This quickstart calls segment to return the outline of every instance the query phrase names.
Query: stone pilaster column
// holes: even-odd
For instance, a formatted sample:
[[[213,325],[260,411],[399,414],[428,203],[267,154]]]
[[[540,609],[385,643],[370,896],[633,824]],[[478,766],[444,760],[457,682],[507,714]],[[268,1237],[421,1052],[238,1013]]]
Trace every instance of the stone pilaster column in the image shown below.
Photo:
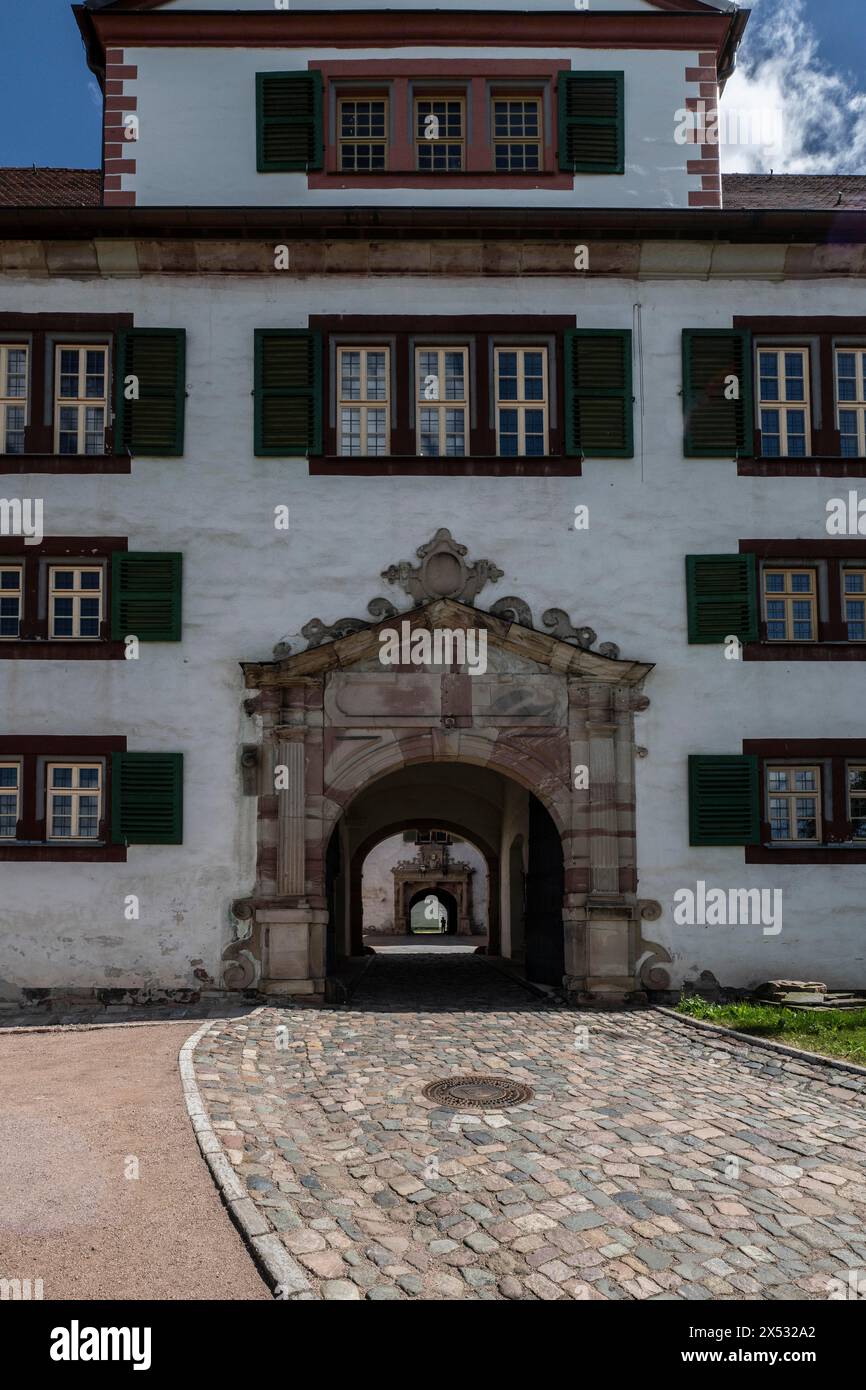
[[[619,892],[618,873],[618,832],[616,802],[616,765],[614,737],[617,729],[616,723],[587,720],[590,749],[590,887],[593,894],[615,895]]]
[[[304,744],[302,738],[289,740],[280,739],[276,748],[276,764],[287,768],[287,785],[277,791],[278,817],[277,865],[277,895],[303,897],[305,889],[305,803]]]

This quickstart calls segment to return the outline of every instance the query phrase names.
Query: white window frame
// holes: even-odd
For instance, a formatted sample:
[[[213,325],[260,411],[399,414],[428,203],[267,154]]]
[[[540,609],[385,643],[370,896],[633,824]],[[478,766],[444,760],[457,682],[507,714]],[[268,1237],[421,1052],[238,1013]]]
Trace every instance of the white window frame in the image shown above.
[[[1,342],[0,347],[0,453],[7,454],[8,413],[10,409],[24,409],[24,432],[27,428],[28,418],[30,375],[30,350],[27,342]],[[15,396],[8,394],[9,374],[9,356],[10,352],[23,352],[25,357],[24,374],[24,396]],[[22,448],[11,456],[19,457],[24,451],[25,443],[22,439]]]
[[[526,457],[526,413],[530,410],[542,410],[543,416],[544,450],[542,454],[527,456],[533,458],[548,457],[550,449],[550,364],[547,344],[494,345],[493,373],[494,377],[494,407],[497,457],[512,458],[516,456],[502,454],[501,445],[500,412],[504,409],[516,409],[518,416],[518,448],[516,457]],[[518,358],[517,376],[518,386],[518,397],[512,400],[500,400],[500,378],[499,361],[502,353],[516,353]],[[526,353],[541,353],[543,366],[543,399],[525,400],[525,357]]]
[[[104,568],[99,565],[80,565],[65,563],[57,563],[49,565],[48,586],[49,633],[51,639],[60,641],[73,640],[94,641],[99,639],[104,613]],[[98,603],[98,629],[96,634],[81,634],[81,599],[96,599]],[[59,598],[72,599],[72,624],[73,630],[71,634],[60,634],[55,631],[57,616],[55,612],[55,601]],[[60,571],[72,573],[74,577],[72,588],[55,588],[55,575]],[[81,586],[81,576],[86,573],[95,573],[99,575],[99,589],[88,589]],[[89,615],[87,621],[93,621]]]
[[[2,830],[2,821],[0,821],[0,841],[14,841],[17,837],[17,827],[21,817],[21,800],[22,788],[21,763],[13,759],[2,759],[0,763],[0,770],[14,769],[16,773],[16,782],[15,787],[0,786],[0,797],[7,797],[14,796],[15,802],[15,827],[11,835],[4,834]]]
[[[336,359],[336,413],[338,454],[343,457],[388,457],[391,451],[392,369],[390,344],[357,344],[349,343],[337,346]],[[384,369],[385,397],[380,399],[368,399],[365,394],[368,382],[367,359],[369,353],[384,354]],[[343,371],[342,367],[344,354],[360,354],[360,375],[362,395],[355,399],[343,398]],[[344,410],[358,410],[360,420],[360,453],[354,454],[344,448],[343,414]],[[368,423],[370,411],[380,411],[384,413],[384,447],[375,454],[371,455],[369,449]]]
[[[16,641],[20,639],[21,622],[23,615],[24,593],[24,568],[22,564],[0,562],[0,573],[17,573],[19,582],[16,590],[0,588],[0,601],[12,598],[18,598],[17,630],[15,634],[4,634],[0,630],[0,641]]]
[[[762,565],[761,585],[764,621],[768,625],[766,641],[796,643],[817,641],[819,613],[818,604],[818,569],[810,566],[796,566],[771,563]],[[793,608],[794,602],[806,602],[810,603],[812,635],[809,639],[793,635],[795,621],[802,621],[794,618]],[[771,601],[782,603],[784,607],[785,636],[772,638],[769,634],[769,623],[783,620],[768,618],[768,606]],[[790,586],[792,575],[809,574],[812,586],[809,591],[796,591]],[[782,591],[772,592],[767,589],[767,579],[772,574],[784,574],[785,586]]]
[[[864,634],[866,634],[866,568],[855,565],[841,565],[841,584],[842,592],[841,597],[843,616],[843,621],[847,630],[849,623],[859,621],[858,619],[849,619],[846,606],[849,601],[863,603],[864,613]],[[863,590],[859,592],[847,592],[845,582],[847,574],[855,574],[863,577]],[[846,630],[846,637],[848,641],[858,643],[866,641],[866,635],[862,638],[853,638]]]
[[[779,414],[779,457],[801,457],[789,455],[788,414],[797,410],[804,414],[805,444],[804,458],[812,456],[812,442],[810,356],[809,347],[779,345],[775,343],[756,345],[755,369],[757,390],[758,423],[763,433],[763,410],[772,410]],[[784,358],[788,355],[798,355],[803,361],[803,381],[804,399],[800,401],[788,401],[787,396],[787,382]],[[776,354],[776,375],[782,399],[764,400],[761,389],[761,357],[765,354]],[[764,455],[771,458],[776,456]]]
[[[866,791],[855,791],[851,785],[851,773],[866,773],[866,764],[853,762],[846,765],[846,790],[848,819],[853,831],[853,824],[855,817],[853,806],[853,798],[863,799],[866,803]],[[866,839],[866,831],[861,835],[852,835],[852,839],[859,842]],[[857,819],[861,818],[858,814]]]
[[[102,762],[58,760],[47,763],[46,771],[46,840],[67,843],[73,841],[92,842],[99,839],[99,826],[104,818],[103,796],[104,782]],[[54,802],[57,797],[71,797],[71,832],[68,836],[54,833]],[[82,797],[97,797],[97,826],[94,835],[80,835],[80,804]],[[73,785],[69,788],[53,788],[52,783],[52,772],[59,768],[71,768],[73,773]],[[78,786],[82,770],[96,770],[98,774],[97,787],[83,787]]]
[[[799,764],[790,764],[768,761],[765,765],[766,803],[767,821],[770,827],[770,837],[773,844],[784,845],[820,845],[822,841],[822,798],[824,793],[823,768],[820,764],[807,763]],[[790,783],[796,773],[811,772],[815,774],[816,787],[814,791],[789,790],[784,792],[772,791],[770,787],[770,774],[786,772]],[[797,799],[812,798],[815,803],[815,837],[802,837],[797,834]],[[773,837],[771,803],[782,799],[787,802],[787,819],[789,827],[795,833],[787,838]]]
[[[338,94],[336,114],[337,154],[337,172],[353,176],[377,176],[388,172],[390,161],[390,100],[387,92],[380,95],[354,95],[350,90]],[[343,136],[343,109],[346,104],[373,103],[382,103],[384,110],[384,136]],[[362,146],[372,150],[372,146],[384,146],[384,163],[382,168],[348,168],[344,166],[343,159],[344,146],[353,146],[356,150]]]
[[[61,410],[76,409],[76,430],[77,446],[75,454],[63,455],[67,457],[85,456],[94,457],[104,453],[109,417],[110,372],[109,345],[104,343],[55,342],[54,377],[53,389],[54,401],[54,447],[56,455],[61,453],[60,443],[61,435],[73,432],[61,427]],[[104,366],[103,374],[104,394],[100,397],[86,397],[86,355],[89,351],[102,353]],[[71,373],[61,372],[62,352],[78,352],[77,382],[79,395],[72,397],[64,397],[60,394],[62,377]],[[87,449],[87,412],[89,408],[102,410],[101,445],[100,449]]]
[[[834,344],[834,390],[836,410],[836,427],[841,435],[841,415],[843,411],[855,413],[857,421],[857,438],[858,452],[856,456],[844,455],[842,457],[866,457],[866,343],[862,344]],[[855,359],[855,390],[857,399],[852,401],[842,401],[839,392],[839,358],[842,353],[852,354]]]
[[[543,94],[538,92],[522,92],[494,91],[490,98],[490,130],[492,165],[494,171],[502,175],[510,174],[515,175],[527,174],[531,176],[544,172],[545,152],[545,104]],[[496,131],[496,106],[498,102],[510,102],[532,103],[536,106],[538,113],[538,136],[497,136]],[[511,163],[511,152],[509,147],[508,157],[508,168],[500,169],[497,164],[497,146],[501,145],[510,146],[519,144],[524,147],[538,147],[538,164],[536,168],[529,169],[525,167],[525,154],[523,168],[512,168]]]
[[[466,458],[469,454],[470,406],[469,397],[470,383],[469,379],[470,365],[469,349],[464,345],[417,344],[415,350],[414,372],[415,383],[416,448],[419,456],[441,458]],[[445,354],[459,354],[463,361],[464,394],[459,400],[448,400],[442,393],[442,383],[446,382]],[[451,454],[447,452],[447,414],[448,410],[461,410],[463,418],[463,434],[464,448],[462,454]],[[438,417],[438,437],[440,448],[436,454],[422,454],[422,422],[421,411],[435,411]],[[437,355],[437,371],[433,375],[437,378],[439,394],[427,398],[424,393],[428,388],[428,374],[421,372],[421,353]],[[443,451],[443,441],[446,447]]]
[[[413,102],[413,110],[416,170],[421,173],[433,175],[465,172],[466,164],[467,122],[467,103],[465,93],[444,93],[415,96]],[[460,137],[441,134],[435,138],[425,136],[421,127],[427,116],[421,117],[420,108],[423,103],[433,105],[437,102],[447,104],[452,103],[460,105]],[[441,168],[437,169],[434,164],[429,168],[423,168],[421,164],[421,151],[425,149],[447,148],[456,145],[460,147],[460,163],[458,169]],[[434,111],[427,115],[436,115]]]

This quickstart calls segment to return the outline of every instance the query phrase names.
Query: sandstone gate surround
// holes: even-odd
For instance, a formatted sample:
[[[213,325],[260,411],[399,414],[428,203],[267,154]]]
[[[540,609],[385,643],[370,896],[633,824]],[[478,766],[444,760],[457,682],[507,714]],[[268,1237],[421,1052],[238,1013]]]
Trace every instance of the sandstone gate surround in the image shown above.
[[[228,988],[256,988],[268,995],[321,995],[337,960],[353,951],[352,903],[336,898],[333,886],[338,843],[370,835],[371,821],[360,822],[354,811],[377,785],[410,789],[414,775],[425,775],[431,816],[436,823],[447,820],[447,780],[459,770],[464,788],[476,776],[487,798],[492,775],[525,803],[530,792],[549,813],[561,841],[565,872],[561,919],[565,966],[561,984],[572,1001],[618,1002],[642,992],[653,964],[666,953],[642,938],[641,920],[660,916],[659,905],[639,900],[635,837],[635,715],[650,704],[642,689],[652,665],[623,659],[610,643],[592,651],[597,638],[590,628],[574,628],[564,610],[547,610],[537,631],[525,601],[507,596],[485,610],[474,606],[477,593],[502,575],[489,561],[465,562],[466,551],[443,529],[417,551],[420,566],[404,561],[383,571],[383,578],[402,587],[415,606],[399,610],[386,598],[373,599],[366,619],[343,619],[329,626],[314,618],[302,631],[308,645],[296,654],[283,642],[270,662],[244,663],[248,714],[256,718],[261,738],[242,750],[245,793],[258,799],[258,854],[255,891],[233,905],[239,933],[224,952],[224,982]],[[396,618],[417,627],[484,630],[489,660],[484,675],[430,667],[384,668],[379,660],[380,635]],[[500,952],[511,955],[508,882],[503,883]],[[500,872],[509,874],[508,844],[502,844]],[[660,970],[652,983],[665,984]]]

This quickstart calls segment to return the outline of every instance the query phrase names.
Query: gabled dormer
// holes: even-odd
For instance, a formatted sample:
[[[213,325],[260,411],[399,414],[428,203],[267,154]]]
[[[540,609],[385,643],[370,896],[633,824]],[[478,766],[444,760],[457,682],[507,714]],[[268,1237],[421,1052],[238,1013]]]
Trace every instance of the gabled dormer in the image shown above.
[[[710,133],[720,88],[729,72],[748,14],[718,0],[555,0],[476,0],[471,10],[460,0],[439,0],[434,10],[395,0],[380,5],[354,0],[90,0],[74,7],[93,69],[105,93],[105,202],[113,205],[268,206],[366,206],[705,207],[721,203],[718,148]]]

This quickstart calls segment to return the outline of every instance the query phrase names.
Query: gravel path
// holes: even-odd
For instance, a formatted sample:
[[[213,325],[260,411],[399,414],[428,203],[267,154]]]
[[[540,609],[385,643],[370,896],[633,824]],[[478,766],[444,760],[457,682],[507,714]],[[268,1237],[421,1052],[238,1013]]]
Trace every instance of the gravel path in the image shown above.
[[[178,1050],[197,1026],[190,1021],[149,1026],[0,1036],[0,1278],[43,1279],[44,1299],[270,1299],[269,1293],[221,1201],[197,1145],[184,1104],[177,1067]]]

